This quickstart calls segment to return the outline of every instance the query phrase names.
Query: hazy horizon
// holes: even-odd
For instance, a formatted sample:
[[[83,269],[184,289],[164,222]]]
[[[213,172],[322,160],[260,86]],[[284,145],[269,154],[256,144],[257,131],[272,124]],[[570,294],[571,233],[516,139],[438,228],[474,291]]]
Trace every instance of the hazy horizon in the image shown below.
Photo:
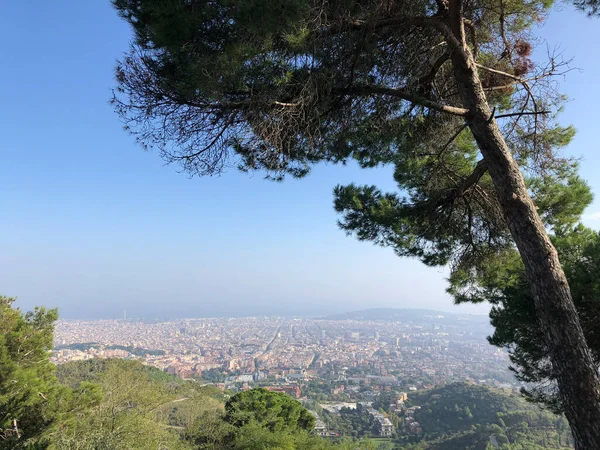
[[[204,310],[194,314],[190,308],[178,309],[169,312],[158,310],[154,313],[146,313],[141,315],[135,310],[113,311],[98,315],[78,315],[64,316],[59,312],[59,320],[70,321],[120,320],[124,318],[133,321],[139,320],[143,321],[154,320],[165,321],[219,318],[277,317],[286,318],[310,318],[317,319],[357,312],[372,310],[422,311],[455,316],[467,315],[472,316],[481,316],[486,315],[486,311],[473,311],[469,308],[462,308],[463,305],[455,305],[447,310],[416,307],[374,307],[370,308],[324,312],[319,310],[295,312],[286,307],[286,310],[272,310],[266,309],[262,311],[250,308],[231,311]]]

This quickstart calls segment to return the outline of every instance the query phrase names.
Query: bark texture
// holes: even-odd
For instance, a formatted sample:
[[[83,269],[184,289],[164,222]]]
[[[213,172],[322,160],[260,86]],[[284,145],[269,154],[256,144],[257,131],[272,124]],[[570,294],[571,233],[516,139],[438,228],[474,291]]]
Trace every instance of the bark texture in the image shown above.
[[[445,37],[452,51],[451,57],[463,105],[470,110],[469,126],[477,142],[497,191],[507,223],[524,263],[532,289],[536,310],[550,353],[551,362],[556,375],[562,402],[578,450],[600,450],[600,378],[584,336],[567,281],[556,251],[549,238],[535,206],[528,193],[523,176],[508,147],[493,117],[480,81],[475,61],[465,41],[460,0],[451,0]]]

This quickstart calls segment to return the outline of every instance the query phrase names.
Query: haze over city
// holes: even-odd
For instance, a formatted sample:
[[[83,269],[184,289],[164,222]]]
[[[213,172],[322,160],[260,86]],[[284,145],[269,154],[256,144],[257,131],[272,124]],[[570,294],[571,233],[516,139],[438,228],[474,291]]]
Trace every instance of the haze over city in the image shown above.
[[[416,260],[400,259],[391,251],[347,237],[336,226],[337,217],[332,207],[332,188],[339,183],[377,184],[384,189],[394,190],[390,169],[360,170],[354,166],[339,167],[319,165],[306,180],[287,180],[280,184],[262,180],[262,174],[242,174],[232,168],[220,177],[190,179],[174,165],[165,166],[155,151],[144,153],[124,131],[110,104],[115,59],[126,51],[131,32],[107,2],[59,2],[6,5],[0,21],[3,41],[7,42],[4,71],[0,74],[2,103],[12,105],[0,111],[3,126],[2,155],[0,242],[0,282],[3,294],[18,296],[18,305],[26,310],[36,305],[58,307],[62,318],[118,318],[126,308],[131,317],[160,318],[256,315],[317,315],[374,307],[415,307],[458,312],[486,313],[487,305],[454,305],[445,291],[447,270],[426,268]],[[593,176],[600,160],[596,147],[596,115],[580,113],[592,110],[600,89],[595,81],[600,67],[600,51],[597,46],[580,46],[579,42],[595,42],[592,32],[598,24],[571,9],[554,17],[539,31],[550,49],[559,44],[562,52],[577,68],[559,86],[574,102],[568,103],[560,122],[574,123],[579,131],[568,151],[583,158],[581,173],[595,192],[600,192],[600,179]],[[597,199],[584,218],[587,225],[596,228],[600,225],[600,204]]]

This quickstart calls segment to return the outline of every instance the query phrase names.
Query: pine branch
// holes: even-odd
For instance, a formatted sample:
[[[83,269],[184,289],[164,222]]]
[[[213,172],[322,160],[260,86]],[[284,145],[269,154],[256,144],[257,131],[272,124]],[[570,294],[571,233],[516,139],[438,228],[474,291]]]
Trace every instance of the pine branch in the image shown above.
[[[478,63],[475,63],[476,66],[481,69],[489,72],[492,73],[504,76],[512,79],[520,83],[522,83],[526,81],[524,79],[513,74],[512,74],[485,66]]]
[[[503,114],[494,116],[495,119],[520,116],[529,115],[541,115],[550,114],[551,112],[552,111],[545,110],[544,111],[540,111],[520,112]]]
[[[375,86],[356,86],[336,91],[341,94],[346,95],[366,96],[371,95],[386,95],[402,99],[427,108],[441,112],[463,117],[467,117],[471,112],[467,109],[459,107],[441,104],[411,92],[405,91],[401,89],[397,89]]]

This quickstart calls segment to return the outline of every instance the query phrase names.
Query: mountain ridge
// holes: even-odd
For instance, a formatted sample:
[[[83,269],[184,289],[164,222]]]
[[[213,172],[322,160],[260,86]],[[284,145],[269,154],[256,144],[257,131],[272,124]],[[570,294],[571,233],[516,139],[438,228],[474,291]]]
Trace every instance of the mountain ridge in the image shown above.
[[[443,319],[448,318],[452,319],[469,318],[476,318],[487,317],[487,314],[468,314],[454,313],[425,309],[397,308],[371,308],[369,309],[361,310],[323,316],[317,318],[325,320],[375,320],[394,321],[424,319]]]

